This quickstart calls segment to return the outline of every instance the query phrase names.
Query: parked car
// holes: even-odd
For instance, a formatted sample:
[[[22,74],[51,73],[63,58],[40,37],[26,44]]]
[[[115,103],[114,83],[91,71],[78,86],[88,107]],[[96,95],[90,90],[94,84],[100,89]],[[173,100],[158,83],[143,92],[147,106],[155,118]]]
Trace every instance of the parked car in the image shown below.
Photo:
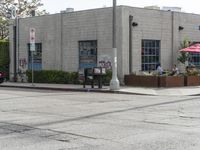
[[[0,83],[3,83],[4,79],[6,78],[6,74],[4,72],[0,72]]]

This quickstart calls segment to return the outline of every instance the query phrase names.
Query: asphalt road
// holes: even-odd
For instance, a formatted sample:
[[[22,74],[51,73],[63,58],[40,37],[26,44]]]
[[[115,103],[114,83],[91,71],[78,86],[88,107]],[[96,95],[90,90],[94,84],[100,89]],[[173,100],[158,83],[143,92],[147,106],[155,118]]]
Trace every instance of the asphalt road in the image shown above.
[[[0,150],[200,150],[200,97],[172,96],[146,96],[118,94],[111,94],[83,92],[65,92],[41,90],[0,88]]]

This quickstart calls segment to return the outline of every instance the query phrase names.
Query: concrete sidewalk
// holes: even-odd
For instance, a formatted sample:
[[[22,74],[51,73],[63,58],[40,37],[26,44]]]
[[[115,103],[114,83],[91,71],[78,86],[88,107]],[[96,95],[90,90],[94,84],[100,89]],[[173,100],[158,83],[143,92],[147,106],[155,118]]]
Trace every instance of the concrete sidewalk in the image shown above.
[[[66,84],[53,84],[39,83],[35,83],[32,85],[31,83],[27,83],[9,82],[5,82],[1,84],[0,83],[0,87],[12,87],[21,88],[40,89],[51,90],[70,91],[89,92],[94,92],[111,93],[130,94],[144,95],[148,95],[157,96],[155,95],[166,96],[174,95],[181,96],[191,96],[200,95],[200,86],[181,87],[171,88],[153,88],[147,87],[149,88],[141,87],[135,87],[121,86],[119,91],[110,91],[109,86],[103,86],[102,90],[101,88],[100,90],[96,85],[95,88],[91,88],[90,84],[85,87],[84,89],[82,85]]]

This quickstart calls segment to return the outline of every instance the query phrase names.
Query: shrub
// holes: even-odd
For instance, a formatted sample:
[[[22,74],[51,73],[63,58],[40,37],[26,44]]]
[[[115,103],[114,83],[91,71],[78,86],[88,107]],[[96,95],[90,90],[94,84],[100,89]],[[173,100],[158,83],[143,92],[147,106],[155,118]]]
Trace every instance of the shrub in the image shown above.
[[[40,71],[34,71],[34,82],[37,83],[49,83],[66,84],[82,84],[82,83],[79,79],[79,73],[77,72],[68,72],[52,70],[42,70]],[[103,85],[109,85],[110,81],[112,77],[112,72],[111,70],[107,70],[105,75],[102,77],[102,81]],[[32,82],[32,70],[28,70],[27,69],[26,74],[28,78],[28,82]]]
[[[112,71],[111,70],[107,70],[106,73],[106,75],[102,77],[104,78],[102,79],[103,81],[102,80],[103,84],[104,85],[109,85],[110,83],[111,78],[112,80]]]
[[[9,72],[9,42],[7,41],[0,40],[0,71],[4,72],[6,73],[6,77],[8,78]]]
[[[199,69],[195,67],[190,67],[192,66],[189,67],[188,65],[186,68],[186,74],[184,75],[189,76],[198,76],[199,74]]]
[[[66,84],[79,84],[78,77],[78,73],[76,72],[68,72],[52,70],[43,70],[39,71],[34,71],[34,82],[37,83],[49,83]],[[28,70],[27,69],[26,74],[28,78],[28,82],[31,82],[32,80],[32,70]]]

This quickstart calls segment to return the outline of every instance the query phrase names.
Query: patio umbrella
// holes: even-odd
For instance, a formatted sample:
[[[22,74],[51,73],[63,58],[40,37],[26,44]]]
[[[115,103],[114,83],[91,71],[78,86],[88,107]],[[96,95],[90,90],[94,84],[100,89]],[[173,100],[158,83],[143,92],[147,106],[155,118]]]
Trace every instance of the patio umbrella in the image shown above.
[[[192,45],[186,48],[179,50],[181,52],[193,52],[200,53],[200,43],[199,43]]]

